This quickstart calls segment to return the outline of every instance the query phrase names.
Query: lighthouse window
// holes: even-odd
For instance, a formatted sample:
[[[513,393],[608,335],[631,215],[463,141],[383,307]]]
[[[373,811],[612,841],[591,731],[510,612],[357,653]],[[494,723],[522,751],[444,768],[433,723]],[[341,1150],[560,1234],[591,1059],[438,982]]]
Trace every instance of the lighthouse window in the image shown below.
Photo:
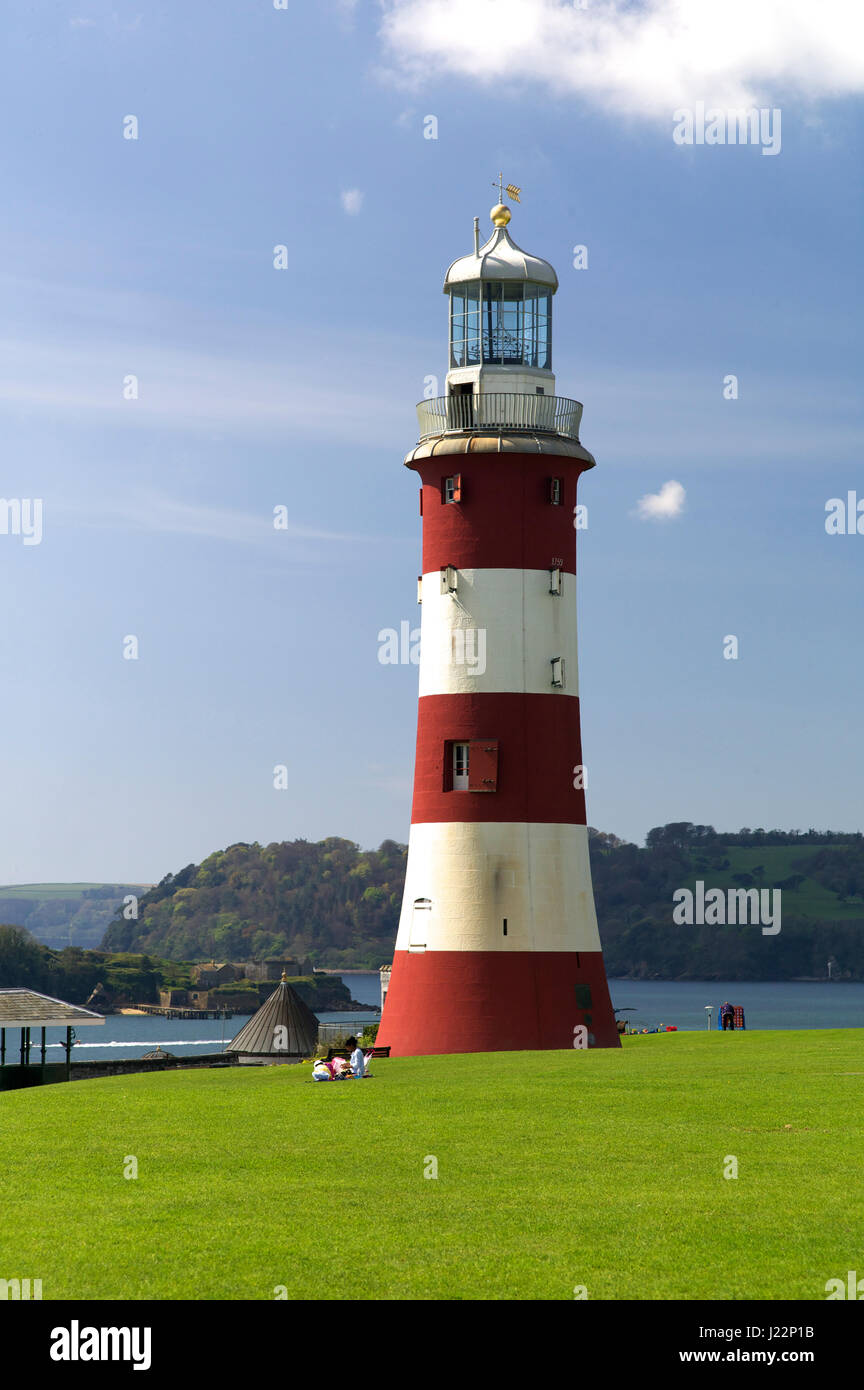
[[[461,475],[453,475],[442,480],[444,485],[443,490],[444,494],[443,499],[445,503],[453,503],[461,501]]]
[[[565,683],[565,666],[564,659],[560,657],[551,659],[552,677],[551,683],[554,687],[563,688]]]
[[[543,369],[551,369],[551,293],[547,287],[521,282],[490,282],[461,284],[450,292],[450,368],[464,367],[484,363],[503,365],[525,365]]]
[[[548,499],[551,504],[557,506],[562,504],[562,479],[558,478],[550,478],[548,481]]]
[[[496,792],[498,787],[498,758],[499,748],[497,740],[480,740],[445,743],[445,774],[444,791]]]
[[[453,790],[469,790],[469,743],[453,743]]]
[[[451,292],[451,367],[462,367],[480,364],[480,281],[459,286]]]
[[[551,367],[551,296],[548,290],[539,286],[525,285],[523,339],[523,360],[526,365],[547,369]]]

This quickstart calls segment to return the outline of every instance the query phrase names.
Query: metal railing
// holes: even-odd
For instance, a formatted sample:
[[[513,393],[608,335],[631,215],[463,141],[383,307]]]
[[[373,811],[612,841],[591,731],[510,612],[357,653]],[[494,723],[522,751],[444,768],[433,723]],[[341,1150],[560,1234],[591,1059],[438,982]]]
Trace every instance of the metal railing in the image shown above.
[[[523,393],[491,392],[468,395],[453,395],[424,400],[416,405],[421,439],[450,432],[493,430],[552,433],[576,440],[583,407],[579,401],[561,397]]]

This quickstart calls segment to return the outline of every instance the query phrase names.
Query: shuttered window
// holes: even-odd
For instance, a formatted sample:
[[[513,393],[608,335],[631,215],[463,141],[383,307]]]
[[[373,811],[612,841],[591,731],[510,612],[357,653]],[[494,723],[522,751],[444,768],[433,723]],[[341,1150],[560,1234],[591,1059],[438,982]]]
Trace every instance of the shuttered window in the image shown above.
[[[453,790],[469,790],[469,782],[470,745],[466,742],[455,742],[452,746],[452,781],[451,785]]]
[[[443,501],[446,503],[454,503],[461,502],[462,498],[462,486],[461,473],[444,478],[443,483]]]
[[[450,791],[495,792],[498,788],[498,753],[499,745],[497,740],[472,740],[468,741],[448,741],[445,747],[444,767],[445,771],[444,789]]]
[[[497,792],[498,774],[498,758],[499,746],[497,740],[472,740],[470,744],[470,754],[468,790],[478,792]]]

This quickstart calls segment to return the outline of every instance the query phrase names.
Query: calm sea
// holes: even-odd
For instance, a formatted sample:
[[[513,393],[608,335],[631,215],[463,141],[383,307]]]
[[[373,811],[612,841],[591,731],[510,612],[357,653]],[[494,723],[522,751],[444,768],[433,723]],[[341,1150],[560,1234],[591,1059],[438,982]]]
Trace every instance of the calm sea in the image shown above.
[[[675,1024],[681,1030],[706,1029],[706,1004],[713,1007],[712,1026],[716,1026],[720,1004],[725,1000],[742,1005],[749,1029],[810,1029],[864,1027],[864,983],[795,983],[659,982],[611,980],[610,989],[614,1008],[632,1010],[621,1015],[635,1028],[654,1028],[661,1024]],[[76,1060],[137,1057],[159,1045],[179,1056],[205,1051],[219,1052],[247,1021],[248,1016],[198,1022],[151,1017],[117,1015],[108,1017],[102,1026],[80,1028],[73,1056]],[[380,998],[379,974],[346,974],[344,978],[354,998],[360,1003],[379,1004]],[[353,1013],[320,1013],[319,1020],[345,1022],[347,1031],[379,1016],[372,1010]],[[61,1047],[58,1030],[48,1030],[49,1049]]]

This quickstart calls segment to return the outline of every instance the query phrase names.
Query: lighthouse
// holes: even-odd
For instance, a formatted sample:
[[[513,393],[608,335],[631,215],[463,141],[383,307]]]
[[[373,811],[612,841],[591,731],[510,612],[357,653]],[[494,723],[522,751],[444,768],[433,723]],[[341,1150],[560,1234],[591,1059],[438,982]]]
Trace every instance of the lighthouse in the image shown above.
[[[576,597],[577,483],[595,461],[578,440],[582,404],[557,395],[552,365],[552,304],[559,280],[552,265],[518,247],[509,234],[510,211],[501,201],[491,210],[492,233],[482,246],[475,218],[473,251],[452,262],[443,285],[449,301],[449,363],[445,395],[418,404],[419,440],[404,462],[419,475],[422,524],[421,639],[415,779],[404,898],[378,1041],[396,1056],[620,1045],[603,964],[590,874],[578,687]]]

